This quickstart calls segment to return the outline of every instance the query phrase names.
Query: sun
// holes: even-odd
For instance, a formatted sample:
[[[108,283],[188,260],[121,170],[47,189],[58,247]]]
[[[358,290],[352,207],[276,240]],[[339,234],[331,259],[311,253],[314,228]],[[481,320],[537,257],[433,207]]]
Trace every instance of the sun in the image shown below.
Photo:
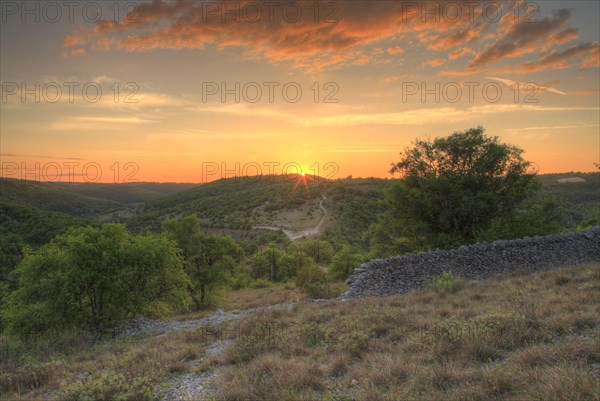
[[[307,180],[313,180],[311,177],[304,172],[301,172],[297,174],[297,176],[296,181],[292,191],[295,192],[295,191],[301,183],[304,187],[307,193],[311,193],[310,192]]]

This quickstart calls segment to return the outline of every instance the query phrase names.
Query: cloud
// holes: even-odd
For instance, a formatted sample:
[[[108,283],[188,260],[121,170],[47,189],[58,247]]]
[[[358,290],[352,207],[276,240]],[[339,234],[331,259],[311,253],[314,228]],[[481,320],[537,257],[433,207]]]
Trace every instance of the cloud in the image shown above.
[[[550,15],[534,23],[529,22],[525,19],[521,19],[508,26],[505,33],[494,43],[488,46],[472,60],[469,63],[469,67],[480,67],[495,63],[507,58],[513,58],[522,56],[527,54],[536,53],[546,46],[560,44],[575,37],[577,31],[572,28],[566,28],[571,14],[567,9],[553,10]]]
[[[423,66],[437,67],[443,65],[446,61],[446,60],[439,58],[435,59],[429,60],[421,64]]]
[[[401,78],[402,77],[395,75],[391,75],[393,76],[389,76],[385,78],[384,77],[384,82],[387,83],[391,83],[399,81]]]
[[[446,50],[461,44],[472,42],[476,40],[481,34],[485,27],[481,22],[472,26],[470,26],[456,32],[446,33],[440,35],[431,42],[428,47],[429,49],[438,50]]]
[[[565,69],[570,67],[572,59],[580,56],[584,59],[581,65],[582,68],[590,68],[599,66],[598,56],[599,52],[599,42],[594,43],[582,43],[562,51],[554,50],[534,62],[528,62],[516,67],[511,67],[510,70],[519,73],[526,73],[549,69]]]
[[[477,53],[473,50],[469,48],[465,47],[456,50],[449,54],[449,56],[448,56],[450,60],[455,60],[466,55],[473,55]]]
[[[430,0],[417,2],[389,1],[358,1],[334,0],[324,3],[321,18],[315,23],[314,3],[308,2],[266,2],[217,0],[208,2],[154,0],[138,6],[135,24],[103,20],[89,28],[80,28],[64,38],[63,45],[72,52],[109,51],[148,52],[160,49],[179,50],[186,49],[220,51],[233,47],[241,47],[244,57],[265,60],[275,64],[283,63],[309,74],[329,69],[376,64],[388,64],[394,62],[394,56],[403,55],[409,49],[420,47],[438,52],[448,52],[448,60],[456,60],[467,55],[475,55],[461,71],[446,71],[445,75],[469,75],[485,70],[491,65],[500,61],[543,52],[550,53],[556,46],[578,39],[578,30],[569,26],[570,11],[565,9],[553,10],[551,14],[532,23],[525,18],[516,18],[511,4],[500,3],[504,17],[496,24],[483,14],[487,2],[499,6],[497,1],[474,2],[469,0],[443,2]],[[295,10],[282,11],[291,4],[302,9],[302,14],[298,21],[291,20],[296,14]],[[583,62],[583,66],[598,66],[598,58],[590,54]],[[458,16],[441,11],[450,4],[450,9],[459,8]],[[441,65],[439,56],[426,65]],[[526,9],[529,3],[519,1],[516,6]],[[473,46],[452,49],[470,42]],[[332,20],[323,21],[331,12]],[[371,45],[380,45],[374,51]],[[484,48],[476,53],[478,47]]]
[[[600,88],[591,88],[589,89],[581,89],[571,92],[572,95],[579,96],[589,96],[596,95],[600,92]]]
[[[84,47],[80,48],[72,49],[65,51],[64,50],[61,54],[63,58],[77,57],[81,57],[87,55],[87,51]]]
[[[543,86],[536,83],[529,82],[525,83],[512,80],[494,77],[486,77],[488,79],[500,82],[511,88],[528,93],[540,93],[549,92],[562,95],[568,95],[566,93],[557,89],[550,87]]]
[[[365,144],[360,146],[348,146],[332,148],[327,148],[319,149],[323,152],[328,153],[384,153],[395,152],[394,148],[388,146],[384,147],[378,146],[374,146],[370,144]]]
[[[404,53],[404,49],[402,47],[398,46],[393,46],[395,47],[388,48],[387,51],[389,54],[394,55],[399,55],[403,53]]]
[[[158,121],[139,117],[106,116],[77,116],[75,117],[69,117],[63,120],[56,121],[49,126],[50,129],[59,130],[72,130],[81,131],[113,129],[127,129],[134,125],[153,123]]]
[[[368,54],[356,55],[357,48],[384,41],[396,41],[406,34],[427,31],[427,40],[437,43],[436,47],[459,40],[475,40],[482,25],[478,20],[480,14],[451,19],[424,18],[421,14],[407,8],[403,1],[366,2],[335,0],[326,3],[326,10],[332,11],[338,22],[314,21],[314,4],[306,2],[273,2],[273,13],[264,7],[266,3],[247,1],[236,2],[234,8],[240,9],[237,22],[234,15],[218,13],[218,10],[232,9],[231,2],[222,0],[211,2],[173,1],[156,0],[139,5],[136,23],[119,23],[112,21],[102,21],[87,29],[80,29],[64,38],[63,45],[67,48],[84,45],[99,50],[118,50],[130,52],[141,52],[159,49],[205,49],[209,46],[219,49],[235,46],[245,47],[247,55],[264,58],[274,62],[290,62],[296,69],[311,65],[321,68],[343,65],[363,65],[370,62],[387,63],[391,60],[381,57],[372,57]],[[298,22],[291,22],[289,16],[295,13],[282,11],[291,4],[302,5],[302,16]],[[258,21],[250,22],[245,9],[255,7],[263,7],[263,15]],[[390,45],[387,49],[388,55],[400,55],[404,50],[404,46]],[[439,7],[439,1],[423,1],[418,6],[425,8]],[[461,5],[471,3],[467,0],[454,2]],[[256,15],[253,9],[249,14]]]
[[[480,119],[482,115],[487,115],[517,112],[556,112],[563,111],[567,112],[580,111],[600,111],[598,107],[558,106],[554,107],[547,106],[516,104],[490,104],[481,106],[475,106],[465,109],[460,109],[452,107],[430,108],[418,109],[399,112],[352,114],[334,115],[300,119],[299,124],[304,127],[322,127],[368,125],[411,125],[444,124],[451,122],[471,121]]]
[[[90,116],[82,116],[80,117],[73,117],[69,118],[73,121],[84,122],[114,123],[125,123],[130,124],[147,123],[154,122],[153,120],[145,119],[137,117],[126,117],[108,116],[104,117]]]
[[[87,159],[85,159],[74,157],[62,157],[45,155],[23,154],[18,154],[2,153],[1,152],[0,157],[9,157],[14,158],[12,157],[27,158],[42,158],[46,159],[65,160],[70,160],[83,161]]]
[[[599,124],[577,124],[573,125],[569,125],[549,126],[536,126],[530,127],[510,128],[505,130],[509,132],[531,131],[535,131],[558,130],[566,129],[589,128],[594,128],[599,127]]]
[[[279,111],[269,107],[257,107],[244,103],[236,103],[234,104],[222,104],[216,105],[204,104],[200,106],[189,107],[185,110],[197,112],[220,113],[248,117],[259,117],[257,116],[284,119],[290,118],[290,115]]]

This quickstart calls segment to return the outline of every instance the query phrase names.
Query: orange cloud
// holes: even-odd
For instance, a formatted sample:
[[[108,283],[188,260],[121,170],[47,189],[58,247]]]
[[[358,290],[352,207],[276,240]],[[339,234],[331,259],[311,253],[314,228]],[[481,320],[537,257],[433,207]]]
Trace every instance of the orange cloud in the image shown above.
[[[478,23],[464,29],[451,33],[442,34],[438,36],[429,44],[428,48],[435,50],[446,50],[461,44],[472,42],[478,38],[482,33],[486,26],[482,23]]]
[[[281,8],[283,3],[279,3],[279,10],[275,5],[272,14],[265,7],[263,16],[256,22],[249,22],[246,18],[246,7],[251,8],[264,3],[243,0],[234,3],[222,0],[213,2],[173,1],[155,0],[138,6],[134,23],[102,21],[87,30],[80,30],[64,39],[65,48],[86,43],[97,49],[116,49],[130,52],[160,49],[202,49],[210,44],[220,48],[231,46],[244,46],[249,48],[249,53],[275,61],[290,61],[301,64],[310,63],[310,59],[347,51],[384,40],[394,40],[403,34],[425,30],[432,33],[431,40],[437,40],[436,32],[446,34],[449,30],[460,29],[459,35],[474,35],[463,28],[471,23],[467,16],[454,20],[423,19],[421,14],[405,7],[404,2],[355,2],[335,0],[326,4],[336,6],[333,16],[337,21],[314,21],[313,3],[303,8],[304,17],[297,22],[292,22],[284,17]],[[404,49],[399,46],[390,46],[387,51],[390,55],[401,54]],[[417,4],[424,8],[439,7],[439,2],[428,1]],[[361,63],[367,61],[364,57],[355,62]],[[214,10],[229,10],[223,14]],[[390,62],[379,57],[377,61]],[[342,59],[347,60],[347,56],[343,54]]]
[[[593,88],[591,89],[582,89],[571,92],[572,95],[581,96],[589,96],[596,95],[600,92],[600,88]]]
[[[446,60],[438,58],[439,59],[435,59],[429,60],[423,63],[423,66],[427,66],[436,67],[440,66],[444,64]]]
[[[580,56],[585,57],[581,67],[585,68],[598,67],[599,42],[594,43],[582,43],[563,51],[554,50],[541,58],[538,61],[525,63],[515,68],[513,67],[509,70],[520,73],[525,73],[538,71],[548,69],[565,69],[571,66],[570,60]]]
[[[449,54],[449,59],[451,60],[455,60],[465,55],[474,55],[475,53],[476,52],[469,48],[463,47],[464,48],[460,48]]]
[[[80,29],[64,38],[64,47],[72,47],[86,45],[97,50],[118,50],[130,52],[152,51],[156,49],[204,49],[209,45],[219,49],[234,46],[245,47],[247,56],[267,59],[272,62],[288,62],[295,68],[313,71],[322,68],[337,68],[348,65],[363,65],[367,63],[389,63],[394,60],[383,55],[402,55],[407,47],[386,43],[401,40],[411,46],[424,46],[430,50],[445,51],[465,43],[494,41],[469,62],[465,71],[476,71],[501,60],[543,51],[552,51],[551,47],[578,38],[577,30],[567,26],[570,15],[569,10],[558,10],[535,23],[515,19],[508,11],[499,23],[492,23],[483,16],[482,9],[487,1],[477,2],[462,0],[450,3],[463,9],[460,16],[430,15],[426,11],[436,10],[439,14],[449,3],[437,1],[404,2],[398,1],[361,1],[333,0],[326,3],[329,8],[315,21],[314,4],[301,2],[259,2],[248,0],[233,2],[222,0],[207,2],[154,0],[149,3],[141,3],[130,22],[101,21],[88,29]],[[302,8],[302,17],[297,21],[292,21],[295,12],[284,14],[281,9],[290,3]],[[365,47],[383,42],[387,44],[385,52],[367,54]],[[463,47],[448,54],[449,60],[455,60],[474,51]],[[442,64],[441,59],[427,61],[427,65],[438,66]],[[495,26],[497,33],[491,36],[484,34]],[[598,62],[592,57],[584,63],[591,66]],[[260,15],[256,13],[257,7],[263,7]]]
[[[387,51],[389,54],[394,55],[398,55],[404,53],[404,49],[402,47],[398,46],[393,46],[395,47],[388,48]]]
[[[479,67],[495,63],[506,58],[514,58],[537,52],[545,45],[560,44],[569,38],[572,38],[577,31],[571,28],[560,31],[565,28],[571,15],[570,11],[565,9],[559,10],[555,10],[548,16],[534,23],[523,20],[519,20],[508,26],[504,35],[494,43],[488,46],[469,63],[469,67]]]

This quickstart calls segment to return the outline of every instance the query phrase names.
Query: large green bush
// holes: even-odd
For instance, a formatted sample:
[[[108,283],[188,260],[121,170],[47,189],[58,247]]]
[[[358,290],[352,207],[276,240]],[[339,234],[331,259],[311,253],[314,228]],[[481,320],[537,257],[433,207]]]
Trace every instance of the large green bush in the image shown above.
[[[175,243],[162,236],[152,234],[132,236],[120,225],[105,225],[99,228],[88,227],[72,229],[66,234],[58,237],[36,251],[28,254],[16,269],[18,288],[10,295],[3,316],[10,332],[24,334],[73,325],[97,330],[101,330],[116,320],[142,315],[162,316],[186,309],[189,305],[188,289],[190,282],[184,271],[181,257]]]

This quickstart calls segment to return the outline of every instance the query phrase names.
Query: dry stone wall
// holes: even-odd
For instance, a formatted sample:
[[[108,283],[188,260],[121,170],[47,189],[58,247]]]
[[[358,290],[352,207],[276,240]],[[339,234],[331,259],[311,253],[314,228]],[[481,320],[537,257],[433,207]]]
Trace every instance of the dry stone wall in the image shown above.
[[[439,250],[405,255],[384,259],[378,259],[362,264],[347,281],[349,287],[340,299],[349,299],[370,296],[386,296],[405,292],[425,286],[432,277],[439,275],[445,271],[452,271],[454,275],[470,280],[478,280],[515,272],[531,272],[560,267],[574,266],[587,263],[600,262],[600,226],[585,232],[572,233],[539,237],[529,237],[513,240],[500,240],[489,243],[479,243],[450,250]]]

